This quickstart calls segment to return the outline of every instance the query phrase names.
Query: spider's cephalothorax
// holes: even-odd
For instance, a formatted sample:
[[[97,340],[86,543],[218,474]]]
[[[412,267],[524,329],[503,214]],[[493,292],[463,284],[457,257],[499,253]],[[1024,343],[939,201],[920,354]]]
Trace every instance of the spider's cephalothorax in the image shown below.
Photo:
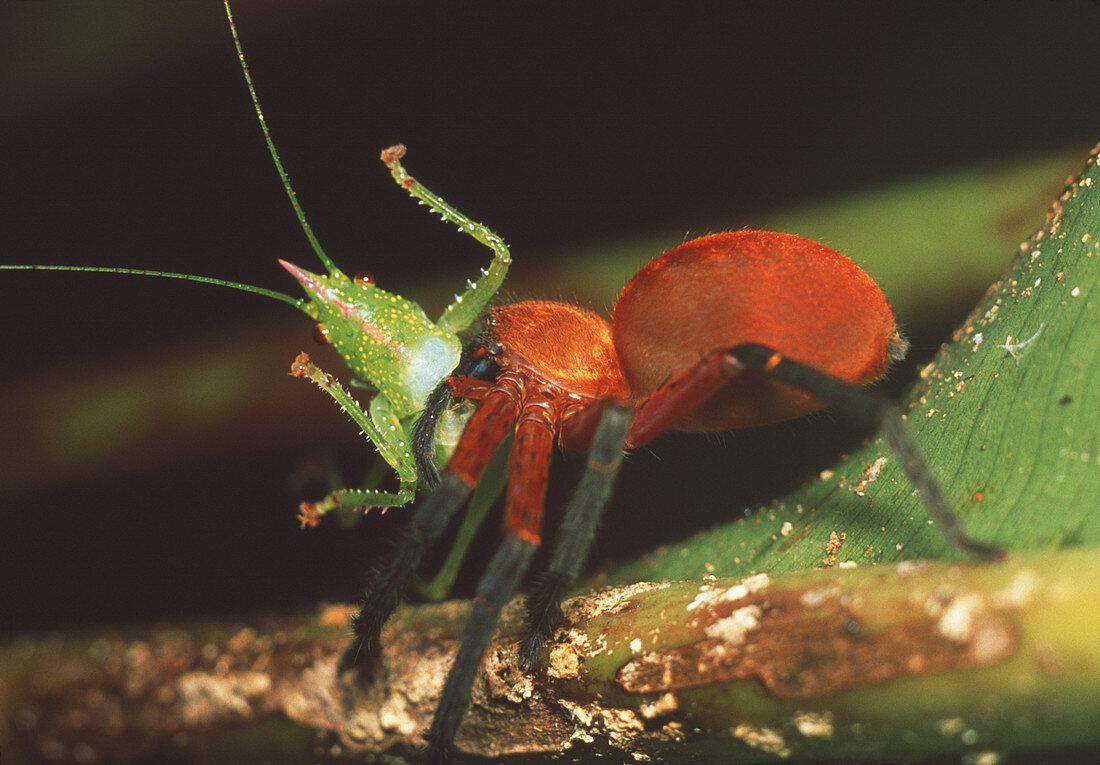
[[[622,291],[610,323],[588,310],[564,303],[531,301],[493,308],[486,314],[482,336],[464,358],[488,378],[460,373],[448,379],[436,402],[443,406],[448,395],[478,403],[436,490],[420,503],[394,559],[382,572],[354,621],[355,637],[343,660],[352,666],[374,650],[383,624],[400,600],[425,551],[468,496],[498,445],[514,428],[504,520],[504,539],[479,583],[473,609],[428,737],[441,755],[450,748],[469,701],[470,689],[502,608],[514,594],[539,543],[548,470],[554,441],[570,450],[588,450],[588,467],[569,503],[557,534],[548,574],[528,600],[529,632],[520,649],[520,664],[529,671],[560,617],[560,600],[585,560],[625,448],[643,445],[667,430],[717,431],[782,421],[831,405],[853,417],[882,427],[935,521],[953,545],[986,555],[998,551],[967,538],[918,452],[897,410],[863,386],[878,379],[905,348],[892,313],[876,283],[846,257],[820,244],[796,236],[772,232],[744,231],[704,236],[673,249],[646,265]]]

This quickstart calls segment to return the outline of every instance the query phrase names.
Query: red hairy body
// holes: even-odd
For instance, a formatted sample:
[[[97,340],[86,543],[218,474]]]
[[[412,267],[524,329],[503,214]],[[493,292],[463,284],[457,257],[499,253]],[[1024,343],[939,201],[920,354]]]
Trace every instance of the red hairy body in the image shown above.
[[[627,396],[629,389],[622,375],[612,339],[611,324],[592,312],[569,304],[545,301],[527,301],[492,309],[486,322],[491,334],[503,348],[500,362],[503,368],[520,367],[534,371],[538,376],[567,393],[595,399]]]
[[[701,237],[671,250],[646,265],[622,291],[614,312],[614,342],[622,370],[636,400],[642,399],[711,352],[749,342],[770,346],[780,353],[846,382],[863,386],[883,376],[892,355],[890,344],[900,342],[893,313],[876,283],[850,259],[823,245],[788,233],[741,231]],[[798,417],[822,407],[815,397],[751,371],[735,378],[673,427],[691,431],[713,431],[761,425]]]
[[[622,290],[611,323],[585,309],[562,303],[534,300],[491,309],[475,346],[466,349],[468,376],[448,377],[449,395],[479,402],[436,489],[419,508],[403,544],[355,619],[357,640],[345,656],[357,656],[360,645],[373,646],[426,548],[469,495],[509,430],[514,429],[504,516],[504,537],[479,584],[471,614],[428,737],[437,754],[449,751],[470,699],[470,690],[504,604],[513,596],[543,538],[542,519],[553,444],[588,453],[585,471],[564,512],[547,573],[527,601],[528,633],[519,647],[519,664],[525,671],[534,668],[562,618],[560,605],[588,554],[625,450],[645,444],[667,430],[716,431],[779,422],[832,404],[853,419],[881,427],[933,519],[954,546],[988,556],[1001,555],[997,549],[968,538],[906,430],[901,414],[881,397],[861,389],[884,374],[891,359],[905,352],[891,309],[875,282],[848,258],[823,245],[792,235],[754,230],[703,236],[673,249],[647,264]]]
[[[589,428],[581,408],[609,397],[636,406],[639,411],[631,443],[647,441],[650,418],[664,414],[663,405],[649,396],[684,373],[709,380],[722,371],[699,363],[710,354],[746,343],[758,343],[845,382],[864,386],[885,374],[894,346],[900,342],[893,313],[875,282],[847,257],[825,246],[797,236],[775,232],[743,231],[704,236],[673,249],[646,265],[621,292],[611,324],[590,311],[565,303],[529,301],[492,309],[485,324],[503,370],[522,370],[530,388],[532,377],[549,386],[540,393],[546,402],[557,398],[559,427],[579,416],[578,424],[566,430],[566,446],[584,448]],[[795,418],[824,406],[810,394],[748,369],[725,377],[719,389],[673,421],[653,430],[715,431],[761,425]]]

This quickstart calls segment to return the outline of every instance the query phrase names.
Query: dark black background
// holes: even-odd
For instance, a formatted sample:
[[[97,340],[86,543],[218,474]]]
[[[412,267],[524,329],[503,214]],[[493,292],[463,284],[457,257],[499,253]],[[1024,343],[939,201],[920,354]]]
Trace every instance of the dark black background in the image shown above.
[[[314,228],[336,261],[350,271],[368,268],[396,291],[412,296],[426,278],[459,283],[486,259],[483,251],[434,221],[396,190],[377,161],[378,149],[401,140],[410,147],[409,168],[450,201],[504,234],[513,249],[517,284],[539,284],[540,257],[595,243],[670,231],[703,232],[720,220],[737,227],[740,214],[917,174],[1067,145],[1086,151],[1096,137],[1100,72],[1092,52],[1100,11],[1094,3],[554,3],[239,3],[236,18],[270,126]],[[313,264],[261,142],[219,4],[27,4],[1,9],[0,225],[4,262],[101,264],[189,271],[294,291],[275,257]],[[7,632],[292,607],[354,596],[377,541],[392,536],[391,523],[368,521],[351,533],[332,526],[301,534],[292,519],[298,492],[286,482],[300,459],[331,449],[353,474],[369,452],[348,429],[336,439],[295,431],[286,442],[227,447],[213,436],[209,448],[148,472],[139,464],[0,487],[0,629]],[[7,273],[0,277],[5,389],[61,378],[77,390],[90,370],[201,344],[228,329],[285,317],[288,309],[262,299],[186,285],[98,277]],[[822,417],[761,436],[671,440],[655,454],[637,455],[623,480],[648,502],[618,498],[601,543],[603,555],[622,555],[675,539],[781,490],[854,438]],[[275,384],[300,387],[303,401],[319,394],[281,376],[294,352],[308,345],[308,322],[270,362]],[[570,299],[570,285],[541,284],[541,296]],[[568,468],[553,481],[555,497],[572,481]]]

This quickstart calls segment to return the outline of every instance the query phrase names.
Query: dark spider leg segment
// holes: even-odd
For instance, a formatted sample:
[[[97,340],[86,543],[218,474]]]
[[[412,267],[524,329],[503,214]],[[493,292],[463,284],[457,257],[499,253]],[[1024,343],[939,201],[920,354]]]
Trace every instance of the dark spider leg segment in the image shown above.
[[[442,479],[439,487],[422,502],[414,515],[394,556],[380,574],[360,603],[359,610],[351,621],[354,637],[341,656],[339,672],[357,666],[365,659],[371,656],[378,644],[380,632],[385,622],[403,599],[408,583],[417,570],[430,543],[441,534],[454,512],[461,506],[472,490],[455,475],[447,474]]]
[[[609,400],[602,408],[600,419],[588,453],[586,470],[570,498],[560,526],[548,573],[538,583],[526,600],[528,633],[519,646],[518,665],[525,672],[532,671],[545,644],[562,620],[561,602],[587,558],[623,458],[623,448],[633,413],[630,408]]]
[[[444,762],[450,752],[458,727],[471,701],[471,689],[475,678],[481,667],[483,657],[497,625],[502,607],[513,597],[533,557],[535,546],[516,537],[508,537],[501,545],[490,562],[478,585],[472,611],[466,626],[452,667],[447,676],[440,701],[427,736],[433,761]]]
[[[881,428],[903,469],[923,500],[927,512],[952,547],[985,557],[1002,559],[1006,554],[997,547],[969,538],[928,465],[923,458],[899,410],[882,396],[828,376],[808,366],[786,358],[773,349],[757,344],[742,344],[729,351],[728,361],[734,368],[751,367],[793,386],[806,390],[851,419]]]
[[[495,450],[515,420],[519,393],[516,386],[505,386],[486,397],[481,407],[475,412],[437,489],[422,501],[416,510],[394,557],[383,570],[374,585],[361,601],[359,611],[350,623],[355,636],[342,655],[340,663],[341,671],[358,665],[376,649],[382,626],[399,604],[429,545],[440,535],[455,512],[462,506]]]
[[[554,435],[554,416],[548,400],[533,391],[526,400],[518,418],[510,463],[510,477],[505,515],[506,538],[490,562],[478,585],[474,603],[428,734],[433,760],[444,761],[449,753],[460,723],[471,701],[471,689],[499,619],[501,609],[514,595],[540,542],[540,529]]]

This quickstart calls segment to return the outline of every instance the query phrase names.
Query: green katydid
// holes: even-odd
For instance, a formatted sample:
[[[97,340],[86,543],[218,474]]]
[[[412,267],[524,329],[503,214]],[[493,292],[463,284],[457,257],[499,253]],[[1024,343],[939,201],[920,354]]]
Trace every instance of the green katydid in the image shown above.
[[[314,365],[303,352],[290,368],[293,374],[311,379],[351,417],[395,472],[398,482],[397,490],[347,489],[336,491],[318,503],[302,502],[300,515],[303,525],[316,525],[322,515],[336,508],[391,508],[411,502],[421,479],[410,443],[411,429],[423,408],[426,397],[458,364],[462,348],[458,334],[474,325],[503,282],[512,259],[503,240],[484,225],[468,218],[410,176],[401,163],[406,148],[400,145],[383,150],[381,157],[396,182],[418,201],[490,249],[494,258],[433,323],[417,303],[379,288],[368,275],[350,278],[339,270],[320,245],[305,216],[274,145],[244,55],[228,2],[224,3],[232,37],[266,145],[300,225],[327,274],[315,274],[280,259],[279,263],[294,276],[308,296],[304,299],[252,285],[210,277],[156,270],[90,266],[26,265],[0,264],[0,270],[23,270],[97,272],[180,279],[211,284],[270,297],[293,306],[317,321],[319,334],[337,350],[353,373],[353,384],[375,391],[365,410],[337,380]],[[449,587],[473,532],[500,491],[500,482],[485,488],[472,506],[458,544],[436,580],[424,587],[426,593],[441,597]],[[469,414],[468,408],[444,411],[435,444],[436,460],[445,461]]]

